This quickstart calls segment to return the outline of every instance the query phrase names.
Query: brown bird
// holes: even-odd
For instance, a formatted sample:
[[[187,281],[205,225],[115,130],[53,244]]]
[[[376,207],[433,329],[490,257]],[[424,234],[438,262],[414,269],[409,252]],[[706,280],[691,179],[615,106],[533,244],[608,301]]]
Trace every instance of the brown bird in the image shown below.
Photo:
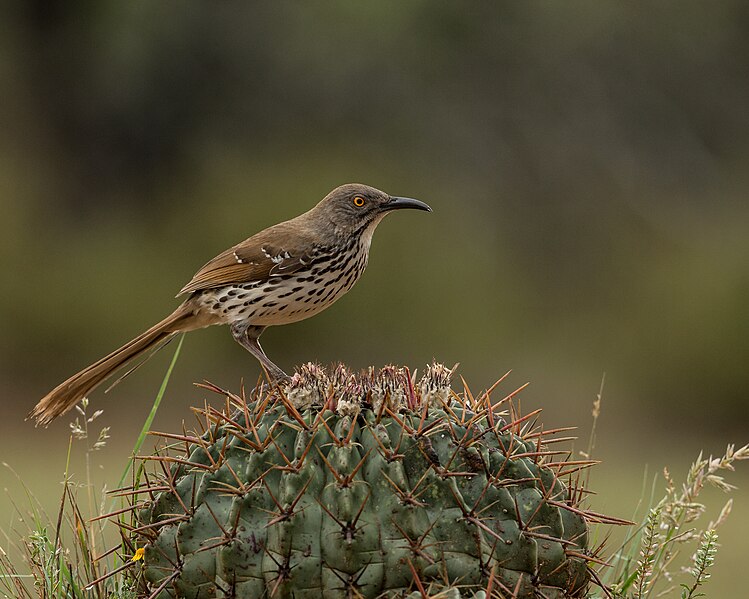
[[[416,199],[391,196],[377,189],[362,184],[348,184],[336,188],[308,212],[264,230],[220,254],[203,266],[179,293],[189,295],[173,313],[120,348],[74,375],[47,394],[34,408],[28,416],[44,427],[68,410],[123,366],[147,352],[155,351],[177,334],[217,324],[228,324],[235,340],[257,358],[273,381],[283,380],[287,375],[266,356],[259,343],[259,338],[266,327],[293,323],[315,315],[331,305],[354,285],[366,267],[373,233],[378,224],[391,211],[407,208],[432,211],[428,205]]]

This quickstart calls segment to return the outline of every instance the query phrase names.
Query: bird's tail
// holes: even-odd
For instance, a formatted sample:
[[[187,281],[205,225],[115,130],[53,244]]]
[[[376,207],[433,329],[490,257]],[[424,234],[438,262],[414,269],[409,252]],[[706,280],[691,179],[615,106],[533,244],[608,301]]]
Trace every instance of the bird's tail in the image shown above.
[[[72,376],[52,390],[38,402],[26,419],[34,419],[37,425],[47,426],[51,421],[70,410],[83,398],[122,367],[136,358],[150,351],[154,351],[179,332],[196,328],[189,323],[194,317],[192,310],[184,304],[163,320],[113,352]]]

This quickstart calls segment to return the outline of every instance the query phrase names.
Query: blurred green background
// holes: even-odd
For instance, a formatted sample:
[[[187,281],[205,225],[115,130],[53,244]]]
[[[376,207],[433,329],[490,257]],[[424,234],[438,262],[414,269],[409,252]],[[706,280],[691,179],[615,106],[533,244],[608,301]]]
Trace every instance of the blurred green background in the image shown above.
[[[344,360],[356,367],[397,361],[418,369],[434,357],[459,368],[476,392],[512,368],[509,387],[532,381],[522,396],[525,409],[544,408],[547,427],[575,424],[586,437],[593,398],[607,373],[597,451],[606,461],[593,476],[594,508],[627,518],[635,508],[646,463],[654,473],[667,463],[678,477],[700,449],[721,454],[727,442],[749,442],[749,201],[749,4],[742,2],[437,2],[432,1],[213,3],[25,0],[0,4],[0,267],[0,392],[5,413],[0,426],[0,459],[13,465],[44,502],[56,505],[67,447],[68,417],[47,430],[36,430],[22,417],[49,388],[162,318],[178,304],[173,295],[209,257],[265,227],[305,211],[339,183],[357,181],[431,203],[435,214],[403,213],[385,221],[375,236],[369,270],[348,296],[314,320],[268,331],[262,339],[269,355],[286,370],[305,360]],[[205,395],[191,384],[204,378],[232,388],[259,375],[258,366],[221,327],[189,334],[156,428],[174,430]],[[172,349],[164,351],[108,394],[95,393],[92,407],[106,410],[97,423],[112,426],[110,445],[99,454],[101,482],[115,484],[169,360]],[[711,585],[724,596],[739,596],[735,571],[749,545],[749,467],[734,478],[741,487]],[[0,484],[14,492],[14,478],[0,471]],[[5,497],[0,508],[12,520]]]

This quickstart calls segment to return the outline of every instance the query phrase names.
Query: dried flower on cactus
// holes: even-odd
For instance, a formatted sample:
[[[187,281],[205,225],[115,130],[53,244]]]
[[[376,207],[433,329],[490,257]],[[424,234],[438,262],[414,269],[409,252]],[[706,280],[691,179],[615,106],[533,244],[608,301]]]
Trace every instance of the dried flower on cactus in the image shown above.
[[[421,393],[422,400],[426,402],[431,406],[449,405],[450,398],[452,377],[458,365],[456,364],[451,370],[442,364],[435,361],[428,365],[424,374],[419,382],[418,386]]]
[[[317,364],[309,362],[303,365],[295,372],[286,388],[286,395],[293,405],[298,409],[305,409],[313,405],[322,405],[327,395],[329,383],[327,375],[324,368]]]

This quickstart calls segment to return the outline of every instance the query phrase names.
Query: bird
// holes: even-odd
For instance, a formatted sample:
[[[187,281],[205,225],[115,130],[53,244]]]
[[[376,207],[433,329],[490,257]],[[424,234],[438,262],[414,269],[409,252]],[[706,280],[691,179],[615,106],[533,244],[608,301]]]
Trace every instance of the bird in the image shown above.
[[[218,255],[204,265],[180,291],[177,297],[188,296],[171,314],[121,347],[65,380],[41,399],[27,416],[39,426],[46,426],[70,409],[116,372],[139,357],[151,354],[178,334],[214,325],[228,325],[234,339],[259,361],[271,382],[277,384],[289,379],[286,373],[267,357],[258,340],[267,327],[293,323],[314,316],[330,306],[352,288],[367,266],[373,233],[385,216],[400,209],[413,209],[431,212],[431,207],[422,201],[407,197],[393,196],[368,185],[350,183],[335,188],[306,213],[263,230]]]

